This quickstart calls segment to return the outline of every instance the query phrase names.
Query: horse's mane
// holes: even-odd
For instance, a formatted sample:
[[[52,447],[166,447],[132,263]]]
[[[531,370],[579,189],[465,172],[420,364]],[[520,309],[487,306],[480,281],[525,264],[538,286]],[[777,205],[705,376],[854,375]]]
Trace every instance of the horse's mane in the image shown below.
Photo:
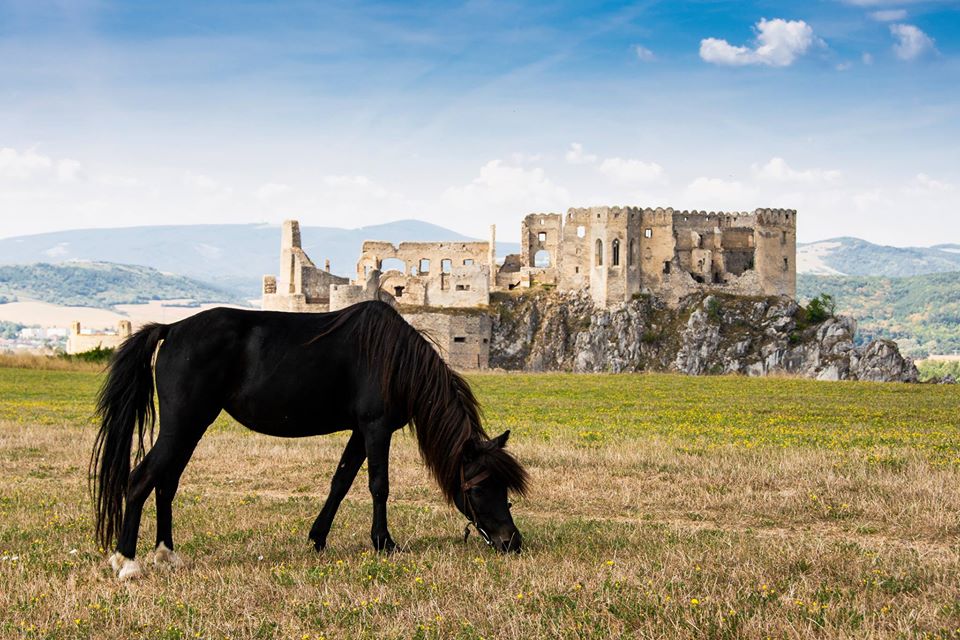
[[[465,448],[471,439],[478,446],[490,471],[505,482],[509,490],[523,495],[527,487],[527,473],[512,455],[500,447],[481,447],[489,438],[481,423],[481,409],[467,381],[447,365],[428,340],[386,302],[370,301],[351,306],[339,312],[318,338],[328,334],[350,323],[361,348],[361,359],[379,379],[386,407],[408,416],[416,436],[422,459],[436,480],[448,501],[452,501],[461,488]]]

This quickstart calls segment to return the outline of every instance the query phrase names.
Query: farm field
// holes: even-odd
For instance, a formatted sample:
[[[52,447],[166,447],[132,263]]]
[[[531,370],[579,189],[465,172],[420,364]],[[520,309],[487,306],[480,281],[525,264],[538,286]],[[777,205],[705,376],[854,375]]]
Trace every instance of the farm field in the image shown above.
[[[52,638],[608,638],[846,638],[960,638],[960,393],[956,386],[818,382],[805,380],[660,375],[478,374],[469,377],[482,403],[491,436],[511,428],[510,447],[532,474],[533,490],[512,509],[526,546],[521,556],[497,556],[474,535],[463,543],[464,518],[445,504],[417,457],[415,441],[406,431],[396,434],[391,460],[390,530],[405,551],[387,557],[370,552],[370,500],[364,470],[345,501],[322,554],[314,553],[306,538],[346,439],[344,435],[286,441],[253,434],[222,415],[203,440],[185,474],[174,507],[174,539],[189,565],[178,573],[152,567],[153,500],[145,510],[139,555],[148,573],[140,582],[117,583],[93,540],[85,471],[94,434],[93,399],[101,379],[97,372],[0,367],[0,638]]]

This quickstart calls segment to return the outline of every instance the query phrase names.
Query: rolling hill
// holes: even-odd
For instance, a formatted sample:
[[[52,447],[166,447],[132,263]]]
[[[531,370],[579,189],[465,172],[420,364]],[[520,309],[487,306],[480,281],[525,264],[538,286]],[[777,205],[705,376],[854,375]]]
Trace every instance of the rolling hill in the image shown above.
[[[73,262],[60,264],[9,265],[0,267],[0,301],[29,300],[53,303],[58,305],[109,308],[121,304],[136,304],[154,300],[190,299],[198,303],[213,302],[243,304],[244,300],[231,291],[183,276],[165,273],[149,267],[113,264],[101,262]]]
[[[931,247],[895,247],[874,244],[858,238],[843,237],[797,245],[797,261],[798,273],[821,275],[878,276],[904,277],[943,272],[960,271],[960,244],[944,244]]]
[[[280,229],[278,225],[182,225],[73,230],[0,239],[0,264],[60,263],[75,260],[141,265],[214,284],[248,298],[259,297],[262,275],[277,273],[279,257]],[[412,241],[469,240],[466,236],[442,227],[415,220],[402,220],[386,224],[352,229],[306,226],[301,228],[303,248],[319,266],[328,258],[334,273],[346,276],[353,276],[361,245],[364,240]],[[516,244],[498,244],[501,253],[520,251]]]

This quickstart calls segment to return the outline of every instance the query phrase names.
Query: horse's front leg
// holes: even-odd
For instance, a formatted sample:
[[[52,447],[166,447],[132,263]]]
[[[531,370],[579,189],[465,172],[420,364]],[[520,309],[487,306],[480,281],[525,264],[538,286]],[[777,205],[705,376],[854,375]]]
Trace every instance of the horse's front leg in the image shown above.
[[[342,501],[352,485],[365,457],[364,439],[360,431],[356,430],[352,432],[343,452],[338,466],[331,481],[330,492],[321,511],[311,529],[309,537],[314,543],[315,549],[319,551],[323,550],[335,516]]]
[[[374,548],[378,551],[384,551],[391,552],[396,549],[396,545],[390,535],[387,524],[387,501],[389,494],[389,453],[392,431],[383,425],[376,423],[366,430],[365,442],[368,464],[369,484],[373,505],[373,519],[371,533],[371,537]]]

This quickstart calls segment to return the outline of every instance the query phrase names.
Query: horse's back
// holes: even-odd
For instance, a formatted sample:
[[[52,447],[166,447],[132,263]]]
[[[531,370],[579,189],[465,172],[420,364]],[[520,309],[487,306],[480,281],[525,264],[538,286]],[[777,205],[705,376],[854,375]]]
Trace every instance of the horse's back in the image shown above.
[[[239,421],[254,430],[275,435],[300,436],[351,428],[356,408],[350,404],[366,377],[360,363],[357,341],[347,327],[317,340],[339,316],[335,314],[312,314],[249,310],[220,307],[204,311],[171,326],[157,357],[156,374],[162,413],[164,404],[187,405],[197,403],[224,408]]]

